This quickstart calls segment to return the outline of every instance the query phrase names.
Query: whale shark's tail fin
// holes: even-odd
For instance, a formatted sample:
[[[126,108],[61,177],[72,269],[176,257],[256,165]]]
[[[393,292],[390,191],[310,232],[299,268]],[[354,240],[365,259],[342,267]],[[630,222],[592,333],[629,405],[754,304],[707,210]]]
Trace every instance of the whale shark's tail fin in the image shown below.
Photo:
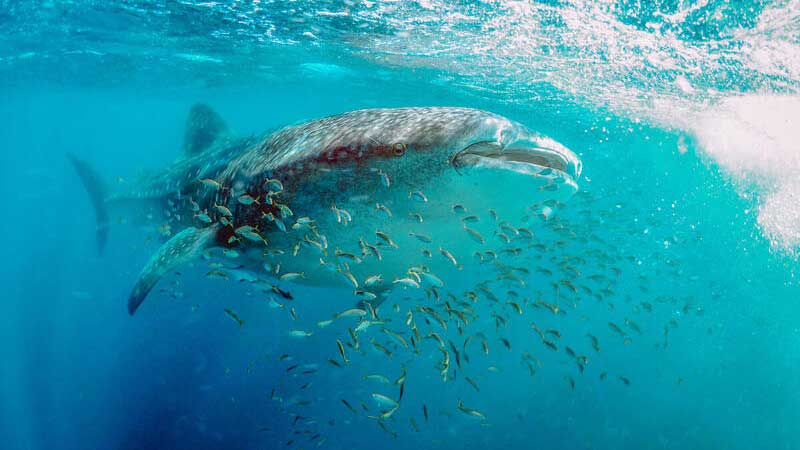
[[[175,235],[161,246],[152,256],[140,274],[138,281],[131,293],[128,302],[128,312],[132,316],[157,282],[167,273],[199,256],[201,252],[215,241],[217,226],[199,229],[194,227],[188,227]]]
[[[108,235],[108,212],[105,201],[106,193],[106,187],[100,175],[84,161],[69,153],[67,156],[78,174],[88,193],[95,211],[97,227],[96,232],[96,238],[98,253],[102,254],[104,248],[106,244]]]

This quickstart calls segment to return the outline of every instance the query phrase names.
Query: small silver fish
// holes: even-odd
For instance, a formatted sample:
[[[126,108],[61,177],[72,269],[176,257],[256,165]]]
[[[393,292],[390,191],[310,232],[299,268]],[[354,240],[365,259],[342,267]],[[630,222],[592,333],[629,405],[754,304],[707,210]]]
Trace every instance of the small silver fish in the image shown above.
[[[392,213],[389,209],[389,208],[382,204],[378,203],[376,203],[375,207],[376,211],[383,213],[386,217],[392,217]]]
[[[221,189],[222,187],[220,183],[213,179],[207,178],[203,179],[201,179],[198,181],[204,185],[204,186],[217,190]]]
[[[415,191],[410,193],[409,194],[409,198],[419,202],[425,203],[429,201],[428,200],[424,193],[420,191]]]
[[[237,199],[240,204],[247,206],[254,204],[258,204],[259,203],[258,198],[254,198],[248,194],[244,194],[240,196]]]

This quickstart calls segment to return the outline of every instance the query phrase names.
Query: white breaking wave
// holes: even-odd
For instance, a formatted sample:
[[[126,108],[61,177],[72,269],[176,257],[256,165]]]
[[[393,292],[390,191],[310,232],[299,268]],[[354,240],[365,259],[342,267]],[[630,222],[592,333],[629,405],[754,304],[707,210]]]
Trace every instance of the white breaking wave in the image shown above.
[[[751,94],[743,96],[728,98],[699,114],[689,127],[697,138],[701,147],[727,173],[737,182],[745,183],[754,182],[759,184],[764,191],[758,211],[758,222],[774,246],[793,252],[800,247],[800,96],[771,94],[765,95]]]

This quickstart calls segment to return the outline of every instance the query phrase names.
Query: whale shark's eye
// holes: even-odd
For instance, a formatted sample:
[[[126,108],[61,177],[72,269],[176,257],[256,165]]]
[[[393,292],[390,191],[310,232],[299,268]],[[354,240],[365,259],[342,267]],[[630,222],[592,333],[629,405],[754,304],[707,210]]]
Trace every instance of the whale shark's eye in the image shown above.
[[[395,156],[401,156],[405,153],[406,149],[406,145],[401,143],[394,143],[392,147],[392,151]]]

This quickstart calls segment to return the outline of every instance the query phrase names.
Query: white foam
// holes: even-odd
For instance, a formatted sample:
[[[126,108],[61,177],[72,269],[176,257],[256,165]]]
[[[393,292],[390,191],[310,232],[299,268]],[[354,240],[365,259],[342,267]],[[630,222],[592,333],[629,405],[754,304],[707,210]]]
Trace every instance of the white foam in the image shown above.
[[[726,99],[698,115],[689,127],[696,136],[701,147],[737,183],[757,183],[763,190],[762,201],[758,209],[758,222],[765,234],[775,246],[791,251],[800,248],[800,176],[800,96],[790,95],[763,95],[752,94]]]

